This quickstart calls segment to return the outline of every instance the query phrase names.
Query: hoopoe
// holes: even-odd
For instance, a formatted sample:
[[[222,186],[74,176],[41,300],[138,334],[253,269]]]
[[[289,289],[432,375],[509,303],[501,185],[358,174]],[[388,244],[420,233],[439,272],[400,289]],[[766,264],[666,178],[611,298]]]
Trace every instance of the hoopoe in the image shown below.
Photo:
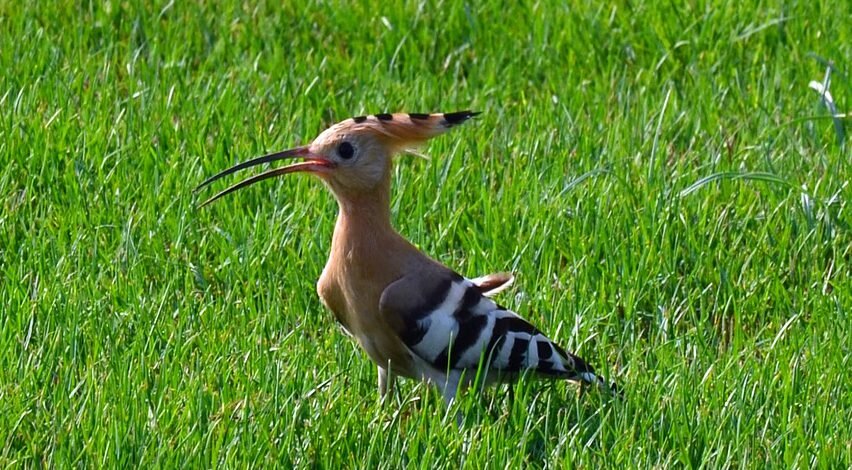
[[[480,369],[484,374],[481,384],[512,382],[525,373],[607,386],[605,381],[581,358],[564,350],[523,318],[493,301],[490,296],[509,285],[514,277],[504,272],[469,280],[419,251],[392,227],[390,217],[391,172],[394,156],[471,119],[477,112],[463,111],[433,114],[380,114],[350,118],[329,127],[308,145],[256,158],[226,169],[202,182],[196,191],[225,176],[245,168],[282,159],[299,159],[303,161],[263,172],[223,190],[203,203],[202,207],[232,192],[268,178],[301,171],[318,176],[336,197],[339,209],[328,260],[316,286],[320,299],[378,367],[378,389],[382,401],[393,386],[393,375],[428,381],[438,387],[449,405],[458,391],[471,385]]]

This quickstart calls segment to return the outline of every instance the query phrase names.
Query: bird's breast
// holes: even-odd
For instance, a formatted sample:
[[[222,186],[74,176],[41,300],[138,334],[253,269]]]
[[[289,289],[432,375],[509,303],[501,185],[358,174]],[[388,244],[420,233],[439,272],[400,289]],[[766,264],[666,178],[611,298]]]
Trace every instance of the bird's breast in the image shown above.
[[[411,376],[411,354],[395,333],[383,319],[379,307],[379,300],[384,287],[382,283],[370,282],[357,276],[341,276],[343,273],[327,266],[317,284],[317,292],[323,303],[343,326],[357,341],[361,347],[376,364],[386,368],[389,363],[397,375]]]
[[[339,285],[335,278],[330,273],[328,268],[326,268],[317,283],[317,293],[323,304],[326,308],[332,312],[335,317],[343,326],[347,331],[352,332],[352,328],[351,323],[348,318],[346,302]]]

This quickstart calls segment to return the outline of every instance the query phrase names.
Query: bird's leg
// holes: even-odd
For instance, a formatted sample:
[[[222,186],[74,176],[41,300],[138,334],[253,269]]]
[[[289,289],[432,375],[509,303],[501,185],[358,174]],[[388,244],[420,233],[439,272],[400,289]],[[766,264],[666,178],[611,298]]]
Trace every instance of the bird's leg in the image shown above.
[[[393,392],[395,381],[395,377],[389,367],[378,366],[378,386],[380,401],[384,403],[389,392]]]
[[[446,378],[442,392],[442,395],[446,403],[448,412],[452,406],[452,405],[455,400],[462,377],[460,371],[451,370]],[[463,422],[461,411],[456,411],[456,420],[457,424],[461,429]]]

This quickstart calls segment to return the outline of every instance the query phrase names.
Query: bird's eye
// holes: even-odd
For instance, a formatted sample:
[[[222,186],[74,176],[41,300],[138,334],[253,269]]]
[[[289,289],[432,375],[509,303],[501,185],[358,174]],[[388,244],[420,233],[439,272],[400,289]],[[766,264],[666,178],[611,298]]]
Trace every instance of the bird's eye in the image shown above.
[[[355,150],[352,144],[348,142],[342,142],[338,148],[338,153],[341,159],[347,160],[353,157]]]

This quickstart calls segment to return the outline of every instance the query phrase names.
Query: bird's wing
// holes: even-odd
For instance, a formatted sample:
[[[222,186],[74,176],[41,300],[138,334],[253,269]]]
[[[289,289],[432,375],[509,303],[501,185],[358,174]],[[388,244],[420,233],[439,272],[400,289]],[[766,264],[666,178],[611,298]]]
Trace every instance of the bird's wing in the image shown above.
[[[506,289],[513,283],[514,277],[512,273],[500,272],[485,275],[470,280],[474,285],[478,287],[484,296],[488,297],[492,297]]]
[[[390,325],[396,325],[396,333],[409,350],[438,371],[476,369],[483,358],[486,362],[487,370],[511,376],[528,370],[543,375],[594,382],[599,381],[593,369],[582,359],[565,351],[528,322],[513,312],[502,307],[483,295],[482,291],[470,280],[451,272],[438,271],[409,274],[389,285],[381,295],[380,310]]]

